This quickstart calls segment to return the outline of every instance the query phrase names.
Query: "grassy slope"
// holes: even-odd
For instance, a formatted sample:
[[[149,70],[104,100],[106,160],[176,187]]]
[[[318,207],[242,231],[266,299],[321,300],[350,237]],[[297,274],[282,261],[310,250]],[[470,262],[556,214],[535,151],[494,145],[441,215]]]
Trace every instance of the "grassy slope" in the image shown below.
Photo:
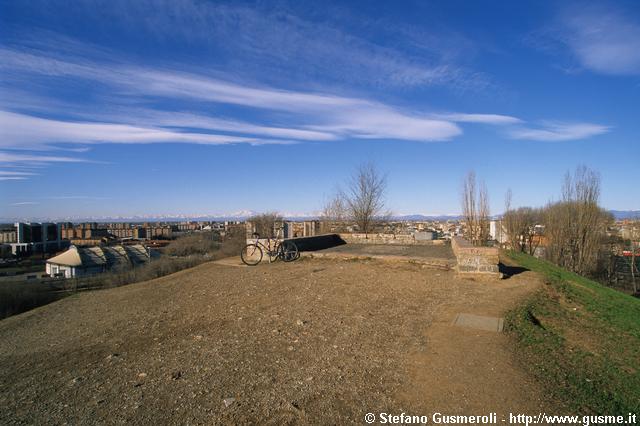
[[[640,413],[640,300],[608,288],[551,264],[520,253],[509,253],[510,257],[523,267],[542,274],[546,279],[547,285],[523,305],[508,315],[508,327],[520,343],[518,350],[526,365],[537,378],[546,384],[548,389],[574,409],[601,414],[625,414],[629,412]]]

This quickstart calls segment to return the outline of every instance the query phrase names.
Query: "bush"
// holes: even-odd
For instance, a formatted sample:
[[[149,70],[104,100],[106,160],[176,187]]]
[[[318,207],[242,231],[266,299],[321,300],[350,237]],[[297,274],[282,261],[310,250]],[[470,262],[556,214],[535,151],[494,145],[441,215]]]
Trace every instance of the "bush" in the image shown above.
[[[12,281],[0,283],[0,319],[21,313],[52,302],[57,300],[65,296],[65,292],[55,292],[43,283],[23,282]]]
[[[164,249],[164,253],[170,256],[204,255],[219,250],[221,246],[221,239],[219,234],[210,232],[202,232],[204,233],[191,234],[177,239],[173,241]]]

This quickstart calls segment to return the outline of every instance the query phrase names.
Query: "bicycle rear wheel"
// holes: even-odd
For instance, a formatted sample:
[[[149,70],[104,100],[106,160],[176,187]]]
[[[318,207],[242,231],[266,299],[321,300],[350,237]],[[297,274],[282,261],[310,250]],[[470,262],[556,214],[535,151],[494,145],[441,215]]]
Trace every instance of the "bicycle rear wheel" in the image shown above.
[[[249,266],[254,266],[260,263],[263,256],[263,252],[261,248],[255,244],[248,244],[241,250],[241,258],[244,263]]]
[[[283,241],[280,247],[280,256],[284,262],[290,262],[299,259],[299,252],[297,246],[294,242],[290,241]]]

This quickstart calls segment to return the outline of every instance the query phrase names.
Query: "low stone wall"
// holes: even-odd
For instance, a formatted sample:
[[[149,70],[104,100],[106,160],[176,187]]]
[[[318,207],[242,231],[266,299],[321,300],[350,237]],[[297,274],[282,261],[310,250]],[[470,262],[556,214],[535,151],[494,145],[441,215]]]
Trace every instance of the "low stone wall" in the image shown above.
[[[258,242],[265,247],[269,248],[273,248],[275,247],[277,243],[281,242],[284,240],[281,238],[277,239],[275,238],[269,239],[271,240],[264,238],[260,238],[259,237]],[[252,244],[256,243],[256,239],[254,238],[247,238],[246,241],[247,244]]]
[[[407,234],[385,234],[379,233],[375,234],[353,233],[343,233],[338,236],[347,243],[352,244],[387,244],[410,245],[435,245],[444,244],[445,240],[418,240],[413,235]]]
[[[299,237],[288,239],[294,242],[300,252],[322,250],[338,246],[348,244],[337,234],[325,234],[308,237]]]
[[[277,243],[284,241],[293,241],[300,252],[307,251],[314,251],[321,250],[337,246],[346,244],[346,242],[340,238],[339,234],[325,234],[309,237],[299,237],[283,239],[271,239],[271,248],[275,247]],[[259,242],[266,247],[268,247],[268,240],[260,237]],[[256,238],[247,238],[246,240],[247,244],[252,244],[256,242]]]
[[[481,274],[491,276],[500,277],[499,266],[499,252],[498,248],[492,247],[482,247],[474,246],[468,241],[461,237],[453,237],[451,242],[452,248],[457,260],[457,272],[464,274]]]
[[[359,254],[335,252],[305,252],[300,255],[310,258],[342,260],[349,261],[357,260],[364,261],[369,261],[373,260],[390,263],[406,263],[416,265],[420,265],[424,268],[443,270],[447,271],[452,270],[455,266],[455,261],[451,259],[446,259],[389,255]]]

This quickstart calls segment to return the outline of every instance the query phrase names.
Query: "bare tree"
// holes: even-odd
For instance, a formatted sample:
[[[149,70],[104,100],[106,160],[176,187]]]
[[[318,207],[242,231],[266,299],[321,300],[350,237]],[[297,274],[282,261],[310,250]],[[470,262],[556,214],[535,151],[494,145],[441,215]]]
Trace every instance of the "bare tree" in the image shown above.
[[[542,222],[542,213],[541,209],[528,207],[521,207],[515,210],[510,209],[504,213],[502,221],[507,234],[509,247],[513,250],[525,252],[534,255],[540,243],[541,237],[536,230],[536,226]]]
[[[350,180],[347,191],[343,195],[339,195],[343,200],[349,214],[356,223],[361,231],[368,234],[377,220],[378,221],[388,214],[385,210],[385,196],[387,184],[386,177],[379,172],[373,163],[365,163],[360,165]]]
[[[463,182],[462,193],[462,202],[463,214],[465,221],[467,231],[465,235],[467,239],[474,243],[477,238],[477,231],[476,195],[476,183],[475,172],[470,171],[465,178]]]
[[[513,194],[511,188],[509,188],[505,194],[505,207],[504,211],[505,213],[510,211],[511,209],[512,198]]]
[[[523,227],[521,221],[521,217],[516,211],[511,209],[512,192],[510,188],[505,197],[505,211],[501,220],[503,228],[506,232],[507,242],[511,250],[519,251],[523,251],[523,246],[521,236],[521,231]]]
[[[337,189],[332,197],[326,201],[320,214],[320,220],[323,228],[323,232],[335,232],[335,230],[340,230],[344,227],[349,215],[348,208],[344,193],[339,189]]]
[[[592,273],[597,263],[598,251],[607,225],[611,222],[612,218],[610,214],[598,206],[600,191],[600,178],[598,174],[584,166],[579,166],[573,174],[567,172],[562,190],[562,201],[550,204],[545,208],[545,233],[549,242],[546,250],[548,259],[557,264],[580,274]]]
[[[539,208],[524,207],[522,213],[524,225],[523,228],[523,233],[527,250],[529,254],[533,256],[536,252],[541,243],[542,237],[541,233],[538,230],[538,225],[541,225],[543,221],[543,210]]]
[[[488,192],[485,184],[481,183],[479,191],[477,188],[475,172],[470,171],[463,180],[462,193],[462,208],[467,230],[464,236],[475,245],[481,245],[485,244],[489,237],[489,217],[490,213]]]
[[[249,234],[256,232],[264,237],[275,237],[277,227],[281,225],[283,221],[283,217],[277,212],[269,212],[261,214],[252,217],[247,220],[248,227],[247,230]]]
[[[348,210],[347,205],[344,194],[341,190],[337,190],[335,194],[331,198],[326,201],[321,214],[321,220],[329,222],[340,222],[346,220],[348,214]]]
[[[489,197],[487,188],[485,183],[483,181],[480,186],[478,204],[478,221],[479,243],[480,245],[485,244],[489,240],[490,236],[490,216]]]

